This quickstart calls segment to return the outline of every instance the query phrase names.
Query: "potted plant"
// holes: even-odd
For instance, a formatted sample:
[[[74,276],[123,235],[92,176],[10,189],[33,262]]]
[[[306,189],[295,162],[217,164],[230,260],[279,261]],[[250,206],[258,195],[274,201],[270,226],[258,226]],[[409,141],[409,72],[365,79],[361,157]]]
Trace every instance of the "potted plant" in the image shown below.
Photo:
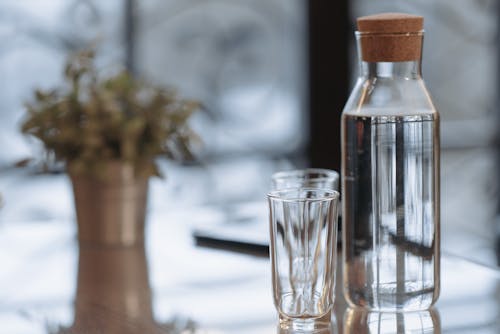
[[[148,179],[154,175],[161,176],[155,160],[159,157],[180,158],[190,157],[190,144],[195,135],[186,122],[197,107],[197,102],[180,99],[173,91],[151,85],[136,79],[124,70],[105,79],[99,78],[94,62],[94,50],[85,50],[70,56],[64,70],[65,87],[46,91],[37,90],[33,101],[27,104],[27,115],[22,124],[22,132],[40,139],[48,156],[55,160],[64,162],[73,186],[78,227],[78,237],[81,242],[128,245],[141,243],[143,239]]]

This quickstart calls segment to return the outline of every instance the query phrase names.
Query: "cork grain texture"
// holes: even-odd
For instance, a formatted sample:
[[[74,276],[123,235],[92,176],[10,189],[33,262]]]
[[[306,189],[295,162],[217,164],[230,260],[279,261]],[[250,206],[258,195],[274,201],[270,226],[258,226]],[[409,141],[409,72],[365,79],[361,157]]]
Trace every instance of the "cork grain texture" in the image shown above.
[[[423,26],[423,16],[400,13],[383,13],[358,18],[357,22],[361,47],[361,54],[363,61],[370,62],[393,62],[412,61],[420,59],[422,48]]]

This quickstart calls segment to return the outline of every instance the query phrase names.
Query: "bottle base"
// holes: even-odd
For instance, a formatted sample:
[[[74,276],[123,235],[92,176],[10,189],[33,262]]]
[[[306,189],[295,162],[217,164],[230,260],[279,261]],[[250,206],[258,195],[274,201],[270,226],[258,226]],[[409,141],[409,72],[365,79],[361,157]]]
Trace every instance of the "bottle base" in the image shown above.
[[[380,312],[415,312],[428,310],[434,305],[437,298],[434,293],[434,289],[420,291],[397,295],[392,292],[382,293],[384,292],[376,292],[359,291],[353,290],[345,294],[346,300],[351,307],[360,307],[371,311]]]
[[[279,324],[280,330],[284,331],[284,333],[327,333],[332,325],[332,317],[331,310],[324,315],[316,318],[312,317],[300,317],[296,318],[288,317],[282,314],[279,315]]]

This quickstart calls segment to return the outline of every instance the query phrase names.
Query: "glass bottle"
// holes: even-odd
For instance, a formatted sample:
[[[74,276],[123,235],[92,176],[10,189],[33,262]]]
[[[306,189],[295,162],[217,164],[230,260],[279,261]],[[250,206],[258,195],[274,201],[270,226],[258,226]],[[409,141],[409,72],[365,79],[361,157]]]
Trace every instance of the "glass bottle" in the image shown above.
[[[360,66],[360,75],[342,113],[342,165],[344,293],[349,305],[384,311],[424,310],[436,302],[439,294],[440,270],[439,145],[439,116],[429,96],[421,75],[421,57],[423,38],[423,16],[391,13],[358,18],[358,30],[356,34]]]

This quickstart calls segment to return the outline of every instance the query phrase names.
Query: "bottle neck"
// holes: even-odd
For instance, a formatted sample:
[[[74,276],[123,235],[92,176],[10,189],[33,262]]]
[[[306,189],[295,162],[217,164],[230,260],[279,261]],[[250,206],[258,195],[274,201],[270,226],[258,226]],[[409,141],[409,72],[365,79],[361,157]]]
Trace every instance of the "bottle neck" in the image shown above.
[[[360,59],[360,73],[362,78],[369,79],[377,78],[398,79],[421,79],[421,60],[398,62],[365,62]]]
[[[387,34],[366,33],[355,32],[360,68],[360,77],[367,79],[375,78],[400,79],[421,79],[421,65],[423,38],[423,31],[413,33]]]

